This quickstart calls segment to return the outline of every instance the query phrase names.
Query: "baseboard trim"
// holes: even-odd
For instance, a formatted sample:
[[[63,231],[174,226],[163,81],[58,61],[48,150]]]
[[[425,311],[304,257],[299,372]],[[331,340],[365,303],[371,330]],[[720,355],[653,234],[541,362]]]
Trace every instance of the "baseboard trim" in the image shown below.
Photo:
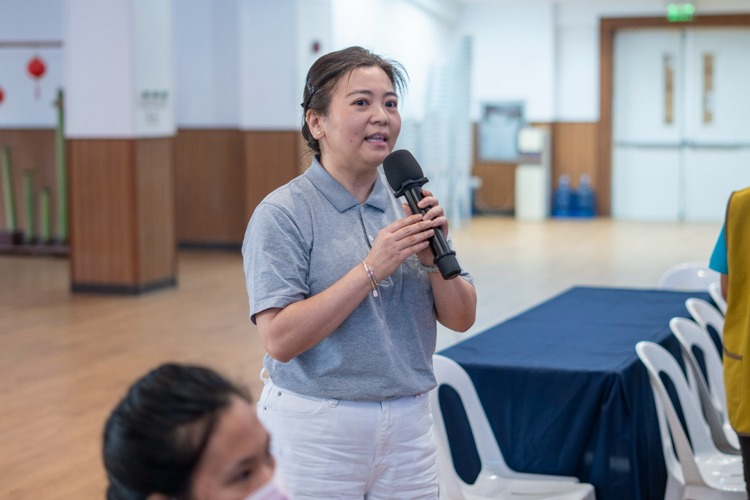
[[[112,295],[137,295],[154,291],[165,288],[176,287],[178,282],[175,277],[165,279],[136,285],[111,285],[96,283],[71,283],[71,292],[76,293],[107,294]]]

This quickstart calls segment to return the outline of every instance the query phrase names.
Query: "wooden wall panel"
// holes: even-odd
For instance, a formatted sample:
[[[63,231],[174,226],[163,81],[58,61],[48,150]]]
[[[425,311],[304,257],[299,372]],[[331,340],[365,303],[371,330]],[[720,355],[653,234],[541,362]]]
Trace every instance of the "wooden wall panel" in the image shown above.
[[[71,271],[73,284],[136,285],[138,276],[135,203],[136,189],[134,170],[134,141],[125,139],[92,140],[88,139],[74,139],[69,141],[70,151],[70,225]]]
[[[76,291],[135,293],[174,284],[176,272],[174,207],[173,151],[171,138],[149,139],[70,139],[70,236],[72,288]]]
[[[557,188],[560,176],[566,174],[570,176],[571,185],[575,187],[579,185],[580,176],[586,174],[590,176],[593,187],[597,186],[598,177],[599,173],[597,167],[598,160],[597,156],[598,140],[597,142],[598,122],[586,123],[557,122],[552,125],[552,147],[553,159],[552,163],[553,177],[553,187]]]
[[[299,174],[301,158],[300,153],[299,131],[243,131],[245,170],[245,221],[249,221],[256,206],[270,193],[277,188],[287,183]]]
[[[38,209],[39,211],[38,198],[42,188],[49,187],[51,193],[50,200],[52,217],[51,226],[54,235],[56,231],[56,219],[55,134],[55,129],[0,129],[0,146],[9,144],[12,148],[12,160],[14,176],[14,192],[17,209],[18,224],[21,229],[25,228],[27,223],[25,206],[23,198],[23,178],[25,170],[32,170],[35,174],[34,178],[35,206],[36,215],[35,228],[39,229]],[[5,221],[4,204],[0,202],[0,231],[5,229]]]
[[[515,174],[516,164],[502,163],[475,162],[473,169],[473,175],[478,177],[482,180],[482,184],[476,194],[475,202],[477,209],[481,210],[498,211],[513,211],[515,206]]]
[[[473,123],[473,162],[472,175],[480,178],[482,183],[475,195],[475,205],[480,211],[501,212],[513,212],[515,205],[515,169],[518,164],[512,163],[488,162],[480,160],[478,154],[478,124]]]
[[[176,201],[177,241],[182,243],[213,244],[241,244],[247,222],[244,209],[244,180],[242,131],[234,129],[180,129],[174,140],[174,160],[176,191]]]
[[[558,122],[554,123],[534,123],[530,125],[550,128],[552,133],[552,165],[553,187],[557,187],[560,175],[568,174],[574,187],[578,186],[580,175],[586,174],[590,175],[592,184],[598,195],[599,191],[597,182],[600,182],[602,175],[598,168],[598,123],[579,123]],[[515,188],[515,163],[483,162],[478,159],[477,148],[477,129],[475,124],[475,147],[473,175],[482,178],[482,185],[479,189],[475,200],[478,210],[513,211],[515,204],[514,194]],[[608,189],[604,197],[610,196]]]
[[[173,158],[173,138],[150,138],[135,140],[135,176],[138,267],[138,283],[151,283],[176,277],[176,248],[174,179]]]

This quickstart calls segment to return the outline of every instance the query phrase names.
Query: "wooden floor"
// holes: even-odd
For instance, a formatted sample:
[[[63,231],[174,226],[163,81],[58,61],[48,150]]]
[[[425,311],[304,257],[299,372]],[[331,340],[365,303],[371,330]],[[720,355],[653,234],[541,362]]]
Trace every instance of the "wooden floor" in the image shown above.
[[[138,297],[72,296],[68,291],[68,261],[61,259],[0,257],[0,499],[102,500],[105,483],[100,457],[101,430],[107,414],[133,380],[161,362],[173,360],[208,365],[249,386],[257,398],[261,387],[258,377],[264,352],[255,329],[249,320],[241,257],[235,253],[184,251],[179,254],[179,288]],[[479,302],[477,325],[464,335],[440,329],[437,344],[442,348],[515,314],[575,284],[654,287],[664,269],[677,262],[707,260],[721,226],[717,224],[655,224],[615,223],[608,220],[519,224],[508,218],[477,219],[453,235],[461,264],[475,275]]]

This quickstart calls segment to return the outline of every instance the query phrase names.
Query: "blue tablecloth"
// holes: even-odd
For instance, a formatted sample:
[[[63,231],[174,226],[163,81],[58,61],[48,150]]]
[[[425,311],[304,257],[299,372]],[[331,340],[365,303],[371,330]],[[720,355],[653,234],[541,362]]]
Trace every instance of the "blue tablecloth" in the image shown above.
[[[471,377],[506,461],[512,469],[524,472],[574,476],[595,486],[598,500],[663,499],[666,482],[666,474],[654,402],[646,371],[633,349],[638,341],[650,340],[661,344],[675,355],[679,355],[679,345],[667,326],[674,316],[690,317],[684,304],[687,298],[698,297],[711,301],[707,293],[577,287],[570,290],[520,315],[445,350],[440,353],[458,362]],[[478,475],[480,464],[465,414],[455,391],[443,385],[440,396],[457,471],[470,484]]]

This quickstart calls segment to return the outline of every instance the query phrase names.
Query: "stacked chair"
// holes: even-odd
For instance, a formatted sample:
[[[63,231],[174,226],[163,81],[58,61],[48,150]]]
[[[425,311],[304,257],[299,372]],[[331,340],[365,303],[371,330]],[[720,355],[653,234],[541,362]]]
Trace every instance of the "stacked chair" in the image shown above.
[[[711,284],[720,281],[720,274],[708,268],[708,262],[690,262],[676,265],[668,269],[661,278],[658,287],[659,289],[670,290],[693,291],[708,291]]]
[[[691,298],[686,301],[686,307],[695,321],[684,318],[673,318],[670,322],[670,329],[679,342],[685,366],[685,374],[674,357],[660,345],[650,342],[638,342],[636,352],[647,369],[654,395],[668,476],[665,500],[701,499],[747,499],[738,439],[728,420],[720,346],[716,345],[709,332],[709,327],[714,329],[723,344],[724,317],[721,312],[703,299]],[[674,405],[667,392],[662,376],[668,377],[674,385],[687,428],[683,428]],[[721,306],[715,295],[721,296],[718,284],[712,283],[712,298]],[[703,366],[698,362],[697,353],[701,354]]]
[[[578,483],[578,478],[519,473],[509,468],[504,459],[470,378],[463,368],[454,361],[440,355],[434,355],[433,362],[434,370],[438,386],[430,392],[430,397],[436,437],[440,500],[516,500],[541,499],[560,500],[595,500],[594,488],[589,484]],[[457,475],[453,462],[445,425],[438,397],[438,391],[442,385],[447,385],[456,390],[465,409],[474,438],[481,462],[481,470],[474,484],[467,484]]]
[[[636,344],[636,352],[647,369],[654,395],[668,476],[665,500],[747,500],[743,471],[742,457],[721,452],[715,444],[709,426],[702,416],[700,404],[675,358],[659,344],[643,341]],[[664,374],[672,381],[685,419],[686,430],[682,425],[660,374]]]
[[[723,380],[723,367],[721,359],[712,340],[706,330],[693,321],[683,318],[673,318],[670,322],[670,328],[680,343],[683,359],[685,363],[694,397],[700,402],[715,445],[723,453],[739,455],[739,439],[729,423],[726,407],[726,399]],[[705,377],[694,353],[695,348],[702,352],[705,366]]]
[[[691,315],[704,331],[708,332],[708,327],[714,328],[723,344],[724,317],[722,313],[706,301],[696,298],[691,298],[686,301],[686,306]]]
[[[718,282],[714,282],[709,285],[709,289],[708,289],[712,299],[717,305],[722,314],[726,316],[727,303],[723,296],[721,292],[721,287]]]

